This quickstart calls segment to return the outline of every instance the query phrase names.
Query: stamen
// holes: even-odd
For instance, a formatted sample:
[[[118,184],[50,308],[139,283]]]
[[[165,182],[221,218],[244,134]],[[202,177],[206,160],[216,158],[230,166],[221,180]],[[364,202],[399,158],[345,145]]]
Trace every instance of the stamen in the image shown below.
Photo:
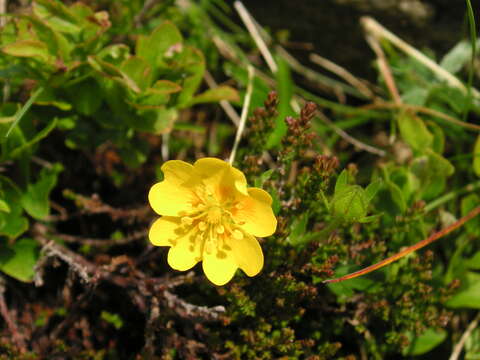
[[[232,234],[233,236],[236,240],[240,240],[243,239],[244,235],[243,237],[243,232],[237,229],[235,229]]]
[[[205,223],[206,222],[200,221],[198,225],[200,230],[201,231],[205,231],[207,228],[207,224]]]
[[[192,225],[193,221],[193,219],[191,217],[185,216],[181,218],[181,220],[182,224],[187,225]]]
[[[225,231],[225,230],[224,226],[220,224],[220,226],[219,224],[216,228],[216,232],[219,234],[223,234]]]

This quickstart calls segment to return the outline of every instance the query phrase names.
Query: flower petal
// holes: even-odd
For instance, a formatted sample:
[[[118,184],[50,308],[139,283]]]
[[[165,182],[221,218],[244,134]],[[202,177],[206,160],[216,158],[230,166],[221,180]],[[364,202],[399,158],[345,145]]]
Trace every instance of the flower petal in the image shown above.
[[[176,241],[179,237],[180,233],[179,228],[181,225],[180,219],[176,217],[171,217],[165,216],[156,220],[152,225],[149,231],[149,238],[151,243],[156,246],[171,246],[175,245]]]
[[[164,181],[157,183],[150,189],[148,197],[150,204],[154,211],[161,215],[172,216],[178,216],[182,212],[187,212],[191,210],[192,203],[198,200],[192,188],[183,185],[196,176],[193,170],[193,166],[185,162],[177,160],[172,160],[166,162],[161,168],[164,173],[165,177]]]
[[[193,166],[198,176],[206,186],[211,188],[216,193],[220,200],[234,196],[236,191],[240,192],[242,194],[247,195],[247,182],[243,173],[239,170],[233,167],[228,163],[222,160],[215,158],[203,158],[196,161]]]
[[[262,250],[258,241],[256,238],[245,233],[244,236],[241,240],[235,239],[231,239],[229,243],[232,248],[236,261],[238,265],[247,275],[251,277],[256,275],[260,272],[263,267],[264,262],[264,258]]]
[[[238,267],[234,256],[231,251],[225,251],[215,252],[210,253],[204,252],[203,257],[202,267],[207,278],[213,283],[218,286],[224,285],[232,279]]]
[[[231,211],[235,221],[244,223],[240,227],[249,234],[260,237],[264,237],[272,235],[276,231],[277,222],[271,206],[272,202],[272,199],[266,191],[258,188],[249,188],[248,191],[249,196],[243,197],[239,199],[239,205]]]
[[[200,247],[198,243],[195,242],[196,233],[189,232],[182,237],[177,240],[176,245],[172,246],[168,254],[167,260],[169,265],[175,270],[184,271],[189,269],[196,265],[201,259]]]

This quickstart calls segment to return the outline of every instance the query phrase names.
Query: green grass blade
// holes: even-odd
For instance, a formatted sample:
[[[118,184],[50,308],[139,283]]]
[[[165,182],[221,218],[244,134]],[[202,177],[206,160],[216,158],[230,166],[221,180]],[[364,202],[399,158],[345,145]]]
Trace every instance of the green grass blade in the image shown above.
[[[35,101],[40,95],[43,91],[44,89],[41,85],[40,87],[36,89],[29,99],[20,110],[16,113],[15,118],[12,124],[8,130],[5,136],[6,137],[8,137],[11,132],[18,124],[21,119],[30,108]]]

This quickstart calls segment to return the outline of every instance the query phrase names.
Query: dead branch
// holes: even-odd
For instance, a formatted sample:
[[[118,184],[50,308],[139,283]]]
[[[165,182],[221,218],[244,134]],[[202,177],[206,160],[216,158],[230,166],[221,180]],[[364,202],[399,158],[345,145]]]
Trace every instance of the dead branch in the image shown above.
[[[20,333],[16,324],[7,306],[4,294],[5,292],[5,279],[2,277],[0,277],[0,313],[6,324],[14,342],[21,353],[25,353],[27,349],[26,347],[25,340],[21,333]]]

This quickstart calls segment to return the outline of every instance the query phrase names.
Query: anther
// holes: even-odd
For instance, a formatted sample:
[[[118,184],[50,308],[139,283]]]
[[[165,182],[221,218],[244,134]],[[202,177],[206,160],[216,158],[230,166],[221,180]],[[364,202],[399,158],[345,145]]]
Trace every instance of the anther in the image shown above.
[[[243,239],[243,234],[240,230],[236,229],[235,229],[232,234],[235,239],[239,240]]]
[[[205,231],[207,227],[207,224],[205,222],[201,221],[200,221],[198,225],[200,230],[201,231]]]
[[[182,224],[187,225],[192,225],[193,221],[193,219],[191,217],[185,216],[181,218],[181,220]]]
[[[223,234],[225,230],[224,226],[220,224],[220,226],[219,224],[216,228],[216,232],[219,234]]]

